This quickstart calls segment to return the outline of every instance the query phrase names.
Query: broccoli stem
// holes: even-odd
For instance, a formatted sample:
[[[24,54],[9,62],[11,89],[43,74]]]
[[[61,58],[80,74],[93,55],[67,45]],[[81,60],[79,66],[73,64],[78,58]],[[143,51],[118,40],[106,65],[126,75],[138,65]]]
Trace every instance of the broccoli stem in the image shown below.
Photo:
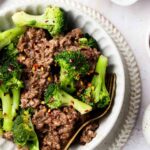
[[[38,28],[42,28],[48,30],[51,35],[54,36],[58,35],[63,31],[64,25],[65,22],[63,21],[65,20],[64,13],[60,8],[56,7],[47,7],[42,15],[33,15],[27,14],[27,13],[22,11],[20,12],[15,13],[12,17],[12,19],[15,25],[20,26],[29,26]]]
[[[4,90],[0,90],[0,97],[2,102],[3,118],[3,130],[6,131],[11,131],[13,123],[13,119],[16,115],[17,114],[17,110],[19,107],[20,93],[20,89],[13,89],[12,91],[12,95],[13,95],[11,98],[10,94],[6,93],[6,94],[2,91]]]
[[[32,26],[41,27],[46,20],[43,19],[43,15],[39,15],[37,16],[28,14],[22,11],[14,14],[13,19],[14,23],[18,26],[27,26],[25,25]]]
[[[106,69],[108,64],[108,60],[105,56],[101,55],[98,60],[95,71],[98,75],[95,75],[92,80],[92,85],[94,88],[94,92],[93,90],[92,94],[94,98],[94,102],[97,103],[98,103],[98,107],[102,107],[101,108],[106,106],[110,100],[108,91],[107,91],[105,83],[105,79]]]
[[[20,97],[20,88],[18,89],[12,89],[13,98],[12,111],[12,117],[15,117],[17,113],[18,107],[19,109]]]
[[[24,33],[25,29],[24,27],[16,27],[11,29],[10,29],[0,33],[0,49],[1,49],[6,46],[9,45],[13,40],[14,42],[14,38],[15,39],[20,35]]]
[[[91,111],[92,109],[92,107],[91,106],[86,104],[87,103],[82,103],[84,102],[80,101],[77,99],[73,97],[64,91],[62,90],[61,89],[58,93],[58,98],[62,101],[62,105],[65,106],[72,106],[78,111],[82,114],[84,114]]]
[[[6,131],[10,131],[12,129],[13,121],[11,112],[12,110],[12,100],[9,94],[7,94],[3,93],[0,89],[0,97],[2,101],[3,115],[3,130]]]
[[[34,129],[34,127],[30,119],[30,124],[32,128],[32,129],[34,132],[33,136],[34,138],[33,137],[32,142],[30,141],[31,142],[27,144],[29,148],[29,150],[39,150],[39,141],[36,133]]]
[[[81,96],[82,101],[85,102],[90,105],[95,107],[95,106],[99,108],[103,108],[107,106],[110,102],[110,97],[108,92],[106,88],[105,82],[106,68],[107,70],[108,61],[107,57],[106,57],[102,55],[101,55],[98,60],[97,65],[96,63],[95,74],[92,80],[91,84],[92,85],[88,87]]]

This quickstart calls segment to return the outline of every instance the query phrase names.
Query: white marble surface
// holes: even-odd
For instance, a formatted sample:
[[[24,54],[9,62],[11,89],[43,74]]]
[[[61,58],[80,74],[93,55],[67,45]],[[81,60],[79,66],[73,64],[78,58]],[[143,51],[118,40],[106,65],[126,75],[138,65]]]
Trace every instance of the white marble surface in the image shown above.
[[[138,63],[140,70],[142,81],[142,99],[141,110],[138,118],[137,123],[128,142],[124,148],[122,149],[125,150],[134,150],[132,149],[141,150],[149,150],[150,146],[146,143],[142,133],[142,120],[144,111],[146,107],[150,102],[150,91],[149,93],[150,87],[150,68],[149,70],[150,58],[146,50],[147,48],[148,33],[150,33],[150,19],[149,15],[150,9],[150,0],[140,0],[135,4],[129,7],[124,7],[118,6],[114,4],[108,0],[75,0],[99,11],[114,23],[114,24],[122,33],[125,37],[131,47],[132,48]],[[0,10],[2,7],[6,7],[7,4],[11,5],[15,0],[0,0]]]

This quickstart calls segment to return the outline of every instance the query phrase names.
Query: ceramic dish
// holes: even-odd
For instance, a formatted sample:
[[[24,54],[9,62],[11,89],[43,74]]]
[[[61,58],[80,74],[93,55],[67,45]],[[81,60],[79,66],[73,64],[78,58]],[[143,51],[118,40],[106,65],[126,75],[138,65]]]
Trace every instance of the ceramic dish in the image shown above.
[[[71,24],[75,27],[79,27],[90,34],[96,39],[103,50],[103,52],[109,59],[109,71],[116,73],[117,77],[117,85],[115,101],[111,113],[104,119],[103,119],[97,131],[97,135],[92,142],[84,146],[73,147],[70,149],[74,149],[81,150],[79,149],[87,150],[87,146],[89,150],[95,149],[99,149],[99,146],[102,146],[105,141],[106,137],[111,136],[113,140],[117,138],[114,137],[118,134],[114,131],[120,129],[119,125],[124,122],[123,118],[125,115],[124,110],[123,112],[124,107],[129,106],[129,102],[128,100],[131,91],[131,98],[132,98],[131,103],[137,103],[133,106],[138,106],[135,108],[133,108],[132,105],[129,107],[130,116],[126,117],[126,121],[123,127],[123,132],[119,133],[121,141],[114,145],[113,144],[114,148],[118,147],[122,147],[126,141],[130,133],[135,122],[135,118],[137,114],[140,100],[140,80],[137,66],[131,51],[121,35],[108,21],[105,21],[105,18],[97,13],[91,9],[77,4],[73,2],[61,0],[46,0],[42,1],[38,0],[36,2],[32,0],[27,0],[27,1],[16,3],[11,7],[6,8],[0,11],[0,30],[8,28],[12,26],[11,15],[18,10],[26,10],[31,13],[38,14],[42,13],[45,7],[50,4],[54,4],[60,6],[67,12],[69,19],[75,24]],[[0,139],[0,149],[5,150],[14,150],[15,148],[12,143],[6,143],[4,139]],[[124,61],[130,60],[127,65],[130,68],[134,67],[136,69],[131,69],[132,73],[128,75],[126,71],[127,68]],[[134,97],[132,90],[130,91],[129,82],[131,76],[131,89],[137,89],[136,92],[136,97]],[[103,27],[99,24],[97,19],[95,19],[100,17]],[[127,57],[123,61],[121,57],[120,52],[124,55],[121,56]],[[104,25],[107,29],[107,33],[103,29]],[[110,145],[105,145],[106,150]],[[110,39],[110,36],[106,33],[112,34]],[[111,38],[115,39],[115,44]],[[107,143],[112,144],[112,140]],[[129,52],[128,55],[126,55],[126,52]],[[131,109],[133,113],[130,113]],[[132,81],[134,79],[134,84]],[[120,118],[118,117],[122,114]],[[117,47],[115,45],[116,42]],[[131,75],[134,74],[134,76]]]
[[[119,5],[124,6],[128,6],[133,4],[139,0],[110,0],[113,2]]]
[[[146,46],[147,52],[150,58],[150,32],[148,32],[146,43]]]
[[[143,118],[142,126],[143,134],[148,144],[150,145],[150,131],[149,133],[150,129],[150,114],[149,116],[150,112],[150,105],[148,105],[145,110],[143,117]]]

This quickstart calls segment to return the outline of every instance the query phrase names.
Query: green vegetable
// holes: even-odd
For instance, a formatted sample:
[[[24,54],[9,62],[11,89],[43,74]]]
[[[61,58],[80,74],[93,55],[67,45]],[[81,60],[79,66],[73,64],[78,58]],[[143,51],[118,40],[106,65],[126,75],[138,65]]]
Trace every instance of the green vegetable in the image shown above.
[[[88,46],[92,48],[98,48],[98,45],[96,40],[91,36],[87,33],[83,35],[85,36],[84,37],[79,39],[79,42],[81,46]]]
[[[20,26],[29,26],[33,27],[42,28],[48,30],[51,35],[54,36],[58,35],[63,32],[65,22],[65,18],[64,13],[60,8],[56,7],[47,7],[43,15],[36,16],[34,15],[30,15],[22,11],[20,12],[15,13],[12,17],[12,19],[15,25]]]
[[[15,60],[18,53],[18,51],[15,45],[15,43],[10,43],[10,44],[3,48],[3,49],[0,53],[0,64],[3,64],[3,62],[7,62],[10,61]]]
[[[6,131],[11,131],[13,123],[13,120],[17,113],[18,107],[19,109],[20,97],[20,90],[23,86],[23,84],[21,80],[20,79],[22,71],[21,66],[16,60],[15,54],[16,49],[15,48],[13,52],[13,47],[7,47],[9,48],[2,51],[1,52],[0,56],[4,56],[6,57],[2,57],[0,61],[0,98],[2,103],[3,119],[3,130]],[[15,57],[10,57],[12,55]]]
[[[29,111],[27,110],[25,111],[23,111],[19,116],[18,115],[14,121],[13,127],[12,130],[14,138],[14,142],[18,145],[22,147],[27,147],[25,146],[29,147],[30,150],[39,150],[39,143],[38,138],[35,131],[34,132],[34,128],[31,121]]]
[[[0,109],[0,137],[3,133],[3,126],[2,128],[3,124],[3,113],[1,107]]]
[[[106,70],[108,63],[108,59],[104,56],[101,55],[98,60],[95,71],[96,72],[96,76],[95,74],[92,80],[91,84],[92,85],[88,87],[84,92],[82,96],[82,100],[92,106],[95,106],[99,108],[103,108],[107,106],[109,104],[110,100],[109,94],[106,88],[105,82],[105,78]]]
[[[13,41],[17,39],[19,36],[25,32],[25,28],[23,27],[16,27],[11,29],[10,29],[3,32],[0,32],[0,50],[4,47],[8,45]]]
[[[52,109],[57,108],[64,106],[72,106],[78,111],[82,114],[84,114],[92,110],[92,107],[84,103],[73,97],[61,89],[60,89],[58,85],[54,84],[50,84],[47,89],[45,93],[45,102],[48,107]]]
[[[60,70],[60,84],[62,88],[66,91],[70,93],[72,93],[76,90],[75,87],[75,81],[80,79],[80,76],[84,76],[88,72],[89,68],[88,62],[87,61],[83,54],[82,54],[78,51],[64,51],[55,56],[55,60],[59,65],[61,69]]]

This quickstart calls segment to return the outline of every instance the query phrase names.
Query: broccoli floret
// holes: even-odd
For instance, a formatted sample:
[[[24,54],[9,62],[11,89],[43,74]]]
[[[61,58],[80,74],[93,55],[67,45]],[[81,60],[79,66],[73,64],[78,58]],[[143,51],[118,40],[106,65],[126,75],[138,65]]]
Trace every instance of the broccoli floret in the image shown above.
[[[82,114],[84,114],[90,112],[92,109],[93,108],[89,105],[80,101],[77,99],[73,97],[61,89],[60,88],[58,85],[54,84],[50,84],[47,89],[45,93],[45,102],[48,107],[52,109],[57,108],[64,106],[71,106],[73,107]]]
[[[60,68],[60,84],[62,88],[66,91],[70,93],[72,93],[76,90],[75,87],[75,81],[80,79],[80,76],[84,76],[89,70],[89,65],[86,59],[82,53],[78,51],[64,51],[55,56],[55,62],[57,62],[59,64]]]
[[[84,37],[79,39],[79,44],[82,46],[88,46],[92,48],[97,48],[98,50],[98,45],[96,40],[91,36],[87,33],[83,35],[85,36]]]
[[[11,43],[13,41],[14,41],[21,35],[25,32],[25,28],[23,27],[16,27],[11,29],[10,29],[0,33],[0,50]]]
[[[108,92],[106,88],[105,82],[105,78],[106,70],[108,63],[108,59],[104,56],[101,55],[98,60],[95,71],[96,74],[94,76],[91,83],[91,87],[90,85],[84,92],[82,96],[82,100],[92,106],[94,105],[99,108],[103,108],[107,106],[108,105],[110,101],[110,97]]]
[[[6,51],[0,51],[3,52],[3,55],[1,55],[6,57],[4,58],[3,56],[0,62],[0,98],[2,103],[3,117],[3,130],[5,131],[9,131],[12,129],[13,119],[16,116],[20,101],[20,91],[23,86],[23,84],[21,80],[20,79],[22,71],[21,66],[17,61],[15,56],[15,54],[13,58],[9,57],[10,53],[7,52],[7,49],[4,50]],[[16,51],[16,49],[13,50]],[[14,54],[13,52],[12,56]],[[9,52],[11,52],[10,50]]]
[[[60,35],[58,34],[62,33],[65,23],[65,18],[64,13],[60,8],[56,7],[47,7],[43,15],[36,16],[34,15],[30,15],[28,14],[23,11],[15,13],[12,17],[12,19],[15,25],[20,26],[29,26],[33,27],[42,28],[48,30],[51,35],[53,36]]]
[[[31,121],[29,111],[27,110],[25,111],[23,111],[19,116],[18,115],[14,121],[13,127],[12,129],[14,140],[14,141],[18,146],[25,147],[25,146],[29,147],[30,150],[39,150],[39,143],[38,138],[35,131]]]
[[[4,62],[8,61],[6,62],[10,61],[10,62],[14,59],[15,60],[18,53],[18,51],[15,45],[15,43],[10,43],[10,44],[2,49],[2,51],[0,51],[0,64],[4,64],[2,63]]]

